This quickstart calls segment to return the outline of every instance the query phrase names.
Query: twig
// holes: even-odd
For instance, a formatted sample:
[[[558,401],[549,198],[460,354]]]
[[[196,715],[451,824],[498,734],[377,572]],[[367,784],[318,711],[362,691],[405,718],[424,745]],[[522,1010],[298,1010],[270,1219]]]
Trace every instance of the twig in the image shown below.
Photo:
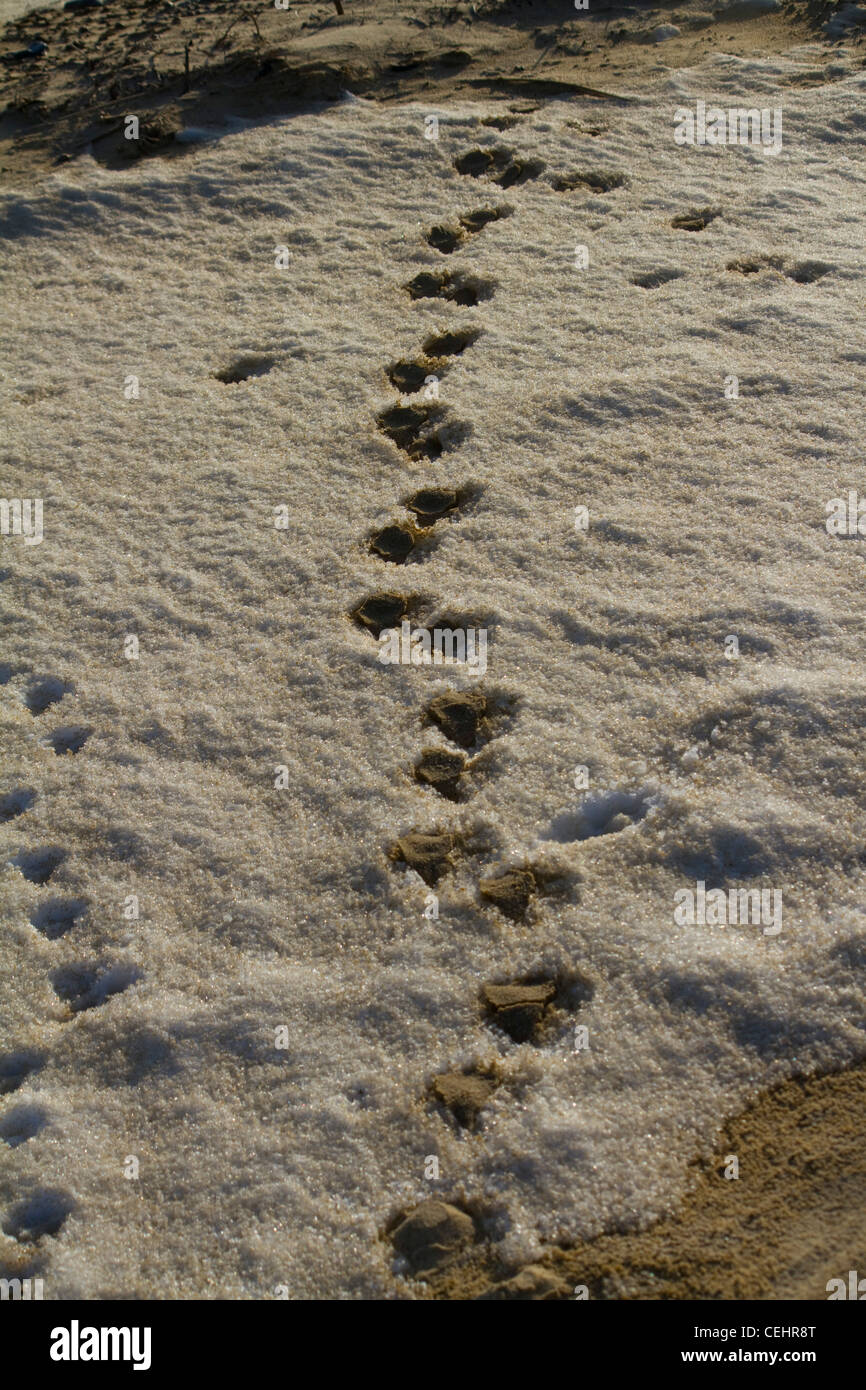
[[[222,35],[212,46],[212,51],[221,45],[227,37],[233,27],[243,16],[238,14]]]
[[[236,23],[243,19],[247,18],[251,20],[260,41],[262,37],[259,28],[256,15],[247,11],[241,11],[235,18],[222,35],[212,46],[211,51],[221,46]]]
[[[530,68],[530,72],[535,71],[540,65],[553,51],[556,48],[558,40],[555,39],[540,55],[535,64]]]

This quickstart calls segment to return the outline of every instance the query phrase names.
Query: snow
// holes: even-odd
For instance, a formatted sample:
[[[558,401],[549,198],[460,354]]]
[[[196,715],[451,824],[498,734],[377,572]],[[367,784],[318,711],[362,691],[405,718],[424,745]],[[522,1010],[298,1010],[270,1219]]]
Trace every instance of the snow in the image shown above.
[[[544,1242],[650,1220],[680,1198],[688,1161],[711,1145],[721,1120],[772,1080],[863,1057],[863,806],[862,542],[827,534],[825,503],[859,484],[862,470],[864,121],[862,72],[810,89],[783,84],[816,61],[806,48],[786,60],[717,59],[622,109],[553,101],[501,136],[478,122],[492,107],[442,107],[438,143],[424,139],[426,107],[381,108],[363,101],[232,133],[177,158],[110,173],[84,157],[24,196],[6,193],[5,310],[3,496],[44,498],[44,541],[3,536],[0,594],[7,626],[2,794],[24,808],[2,826],[3,885],[1,1071],[24,1077],[0,1102],[14,1138],[0,1183],[0,1221],[22,1194],[68,1214],[37,1254],[47,1298],[146,1297],[379,1297],[393,1289],[385,1223],[429,1194],[468,1199],[509,1258],[531,1260]],[[471,796],[453,805],[411,778],[421,747],[444,741],[420,722],[433,693],[475,686],[469,672],[383,664],[350,610],[378,588],[416,596],[420,621],[455,617],[489,630],[485,689],[514,703],[470,773]],[[394,394],[382,371],[437,330],[477,325],[484,331],[442,377],[440,403],[472,433],[440,459],[409,461],[375,426]],[[540,1045],[513,1043],[484,1024],[479,987],[535,972],[581,972],[595,992]],[[784,891],[783,932],[676,926],[674,892],[726,879]],[[783,151],[676,146],[673,110],[696,102],[785,108]],[[436,546],[401,568],[368,554],[365,539],[426,484],[474,489],[471,503],[435,527]],[[505,1076],[477,1133],[453,1130],[424,1100],[434,1072],[496,1057]],[[448,825],[467,841],[455,871],[439,882],[439,920],[424,918],[428,886],[387,858],[398,834]],[[526,859],[562,876],[518,924],[478,900],[478,878]],[[504,190],[455,172],[454,157],[499,142],[547,163],[541,178]],[[400,288],[421,270],[447,268],[494,281],[494,295],[473,307],[411,298]],[[425,245],[423,231],[477,207],[513,208],[447,258]],[[622,171],[627,182],[607,193],[553,191],[552,179],[574,170]],[[31,924],[37,908],[61,897],[90,905],[56,938]],[[66,856],[43,885],[25,878],[15,857],[57,847]],[[213,376],[247,354],[273,359],[265,373],[226,386]],[[718,214],[701,233],[671,229],[671,217],[706,206]],[[71,1013],[54,987],[73,990],[85,965],[92,1006]],[[54,754],[56,731],[86,736],[76,754]],[[35,713],[27,695],[44,681],[60,698]],[[758,255],[783,259],[742,275],[726,264]],[[815,261],[827,269],[800,284],[789,272]],[[574,1024],[588,1026],[590,1049],[574,1051]],[[428,1154],[439,1155],[440,1180],[423,1178]],[[675,270],[653,290],[633,281]],[[0,1261],[21,1248],[0,1234]]]
[[[740,18],[756,16],[779,10],[781,6],[780,0],[731,0],[731,3],[720,5],[714,11],[716,19],[722,22],[727,18]]]
[[[4,24],[20,17],[35,9],[61,8],[64,0],[41,0],[35,5],[32,0],[0,0],[0,23]]]
[[[832,39],[843,39],[849,37],[851,31],[862,27],[866,22],[866,8],[851,3],[842,5],[839,9],[824,25],[824,32]]]

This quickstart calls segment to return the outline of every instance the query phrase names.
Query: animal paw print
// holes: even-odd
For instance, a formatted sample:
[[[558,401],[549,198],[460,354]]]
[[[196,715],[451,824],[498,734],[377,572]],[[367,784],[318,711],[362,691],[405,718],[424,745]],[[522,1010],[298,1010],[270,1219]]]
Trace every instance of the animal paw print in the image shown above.
[[[513,210],[509,207],[481,208],[460,217],[456,226],[452,224],[436,224],[425,235],[426,243],[443,254],[451,254],[490,223],[510,216]]]
[[[66,851],[58,847],[49,847],[33,851],[20,851],[12,862],[20,871],[23,877],[29,882],[40,885],[46,883],[67,857]]]
[[[0,1227],[6,1235],[10,1236],[22,1244],[34,1244],[44,1237],[57,1235],[64,1224],[75,1208],[74,1199],[61,1189],[42,1189],[13,1205],[0,1222]]]
[[[436,1199],[428,1199],[409,1211],[402,1211],[389,1223],[386,1232],[403,1267],[413,1277],[420,1277],[447,1265],[456,1259],[475,1243],[479,1235],[474,1219],[462,1207]]]
[[[32,1104],[20,1104],[6,1111],[0,1119],[0,1139],[10,1147],[16,1147],[23,1143],[27,1142],[41,1132],[49,1122],[48,1112],[40,1106]]]
[[[73,963],[55,970],[52,976],[52,984],[56,994],[67,1006],[71,1015],[103,1005],[109,998],[126,990],[141,977],[141,971],[131,962],[101,961]]]
[[[396,404],[380,412],[376,419],[379,429],[404,453],[411,459],[427,458],[431,459],[440,457],[446,448],[456,446],[471,433],[471,426],[462,422],[448,421],[448,411],[438,404]]]
[[[494,723],[501,713],[482,691],[473,690],[464,692],[450,691],[435,696],[427,706],[426,716],[429,721],[437,726],[448,739],[460,747],[468,750],[476,748],[492,737]]]
[[[373,634],[377,639],[382,631],[398,627],[405,617],[409,616],[411,602],[409,598],[397,594],[380,592],[371,595],[353,610],[352,615],[356,622]]]
[[[424,748],[414,768],[415,779],[424,785],[428,786],[447,799],[454,801],[461,801],[460,779],[466,771],[469,765],[463,754],[440,748]]]
[[[583,188],[594,194],[607,193],[625,185],[627,181],[625,174],[619,171],[583,170],[560,176],[554,180],[553,187],[558,192],[568,192]]]
[[[245,354],[235,359],[228,365],[213,374],[215,379],[223,384],[239,384],[249,379],[263,376],[269,373],[275,365],[275,358],[262,354]]]
[[[481,330],[476,328],[468,328],[462,330],[430,335],[424,343],[421,354],[414,360],[403,360],[393,363],[387,370],[388,380],[403,394],[415,394],[433,380],[439,381],[449,369],[449,358],[459,355],[479,337]]]
[[[460,1071],[440,1073],[433,1077],[429,1090],[431,1098],[440,1105],[459,1128],[472,1129],[477,1127],[481,1113],[501,1083],[501,1079],[495,1068],[476,1065]]]
[[[369,550],[387,562],[398,564],[404,563],[415,549],[418,541],[424,538],[424,532],[404,522],[393,522],[376,532],[370,537]]]
[[[750,257],[733,260],[727,263],[726,269],[744,275],[755,274],[765,270],[774,271],[799,284],[810,284],[821,278],[835,268],[829,263],[815,261],[791,262],[779,255],[757,255]]]
[[[87,899],[53,897],[39,904],[34,910],[30,919],[32,925],[49,940],[55,940],[65,935],[75,927],[86,914],[90,905]]]
[[[558,975],[531,975],[501,983],[490,983],[483,986],[480,1000],[483,1015],[489,1026],[505,1035],[514,1042],[539,1044],[555,1031],[557,1023],[561,1026],[568,1015],[576,1012],[594,996],[594,984],[580,972]]]
[[[512,921],[524,921],[530,902],[539,887],[536,878],[531,868],[511,868],[496,876],[480,879],[479,884],[479,891],[482,897]]]
[[[685,213],[676,215],[671,221],[670,225],[673,229],[695,232],[703,231],[718,215],[718,211],[708,207],[700,209],[693,209]]]
[[[546,166],[543,160],[536,158],[525,158],[505,146],[492,149],[472,149],[454,159],[454,167],[461,175],[485,179],[503,188],[509,188],[538,178]]]
[[[454,858],[460,843],[458,838],[453,832],[436,830],[423,832],[413,830],[400,837],[390,851],[392,859],[412,869],[430,886],[435,886],[443,875],[454,868]]]
[[[0,823],[10,821],[25,813],[36,801],[36,791],[31,788],[18,788],[0,797]]]
[[[461,271],[453,272],[448,271],[434,272],[424,271],[419,273],[403,287],[413,300],[440,298],[462,305],[473,306],[492,297],[495,290],[495,281]]]
[[[517,115],[496,115],[481,118],[480,123],[483,126],[495,129],[501,132],[512,128],[521,122],[521,117]]]
[[[432,528],[435,522],[459,507],[469,494],[468,488],[461,492],[445,488],[425,488],[406,500],[405,506],[414,513],[414,522],[403,521],[390,523],[370,537],[369,549],[380,558],[391,563],[403,563],[420,547],[429,547],[433,533]]]
[[[556,983],[549,979],[532,979],[500,984],[488,984],[483,987],[481,994],[483,1010],[488,1022],[505,1034],[513,1041],[520,1043],[536,1040],[556,994]]]
[[[679,269],[666,268],[656,270],[640,274],[633,277],[631,283],[637,287],[650,290],[659,288],[668,283],[684,277],[685,272]]]
[[[42,677],[30,683],[25,698],[25,703],[29,711],[35,716],[39,716],[54,704],[58,702],[68,693],[74,693],[74,686],[71,682],[53,677]]]
[[[428,357],[439,358],[445,358],[460,355],[477,340],[481,332],[480,328],[466,328],[458,330],[450,330],[437,334],[430,335],[423,345],[423,351]]]
[[[28,1077],[37,1073],[43,1068],[45,1059],[42,1053],[27,1048],[0,1057],[0,1095],[9,1094],[17,1090],[24,1084]]]
[[[633,791],[615,789],[588,796],[575,812],[567,812],[555,818],[548,833],[548,838],[563,843],[582,841],[621,832],[642,821],[656,804],[652,792],[648,789]]]
[[[56,755],[60,756],[77,754],[88,740],[93,732],[92,728],[76,725],[58,727],[50,736],[49,741]]]
[[[415,394],[434,381],[441,380],[448,370],[448,364],[445,358],[429,359],[422,355],[414,360],[402,360],[394,363],[387,369],[387,376],[392,385],[403,395]]]

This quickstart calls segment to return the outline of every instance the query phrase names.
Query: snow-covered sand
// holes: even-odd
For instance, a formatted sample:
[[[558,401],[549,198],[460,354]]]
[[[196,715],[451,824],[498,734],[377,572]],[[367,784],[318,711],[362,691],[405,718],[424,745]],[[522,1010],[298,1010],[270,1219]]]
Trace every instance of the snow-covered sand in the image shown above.
[[[750,1095],[781,1077],[863,1058],[864,677],[862,659],[863,541],[828,535],[825,503],[862,483],[864,76],[842,54],[835,80],[814,88],[787,85],[817,57],[809,50],[767,62],[717,58],[625,110],[554,101],[501,134],[479,122],[496,107],[439,107],[439,141],[425,139],[426,106],[385,110],[361,101],[230,135],[178,160],[113,174],[82,158],[26,195],[6,194],[3,497],[44,498],[44,541],[2,537],[5,684],[2,796],[33,789],[2,828],[4,913],[0,967],[10,982],[1,1023],[0,1073],[21,1082],[1,1100],[0,1134],[13,1141],[0,1176],[0,1263],[34,1260],[50,1297],[323,1297],[412,1296],[381,1233],[396,1213],[433,1194],[466,1200],[507,1259],[528,1260],[547,1242],[650,1221],[682,1197],[688,1163]],[[445,741],[421,721],[433,693],[474,687],[470,674],[384,665],[350,611],[378,589],[415,598],[418,618],[481,623],[491,636],[484,690],[511,703],[453,805],[411,777],[421,748]],[[395,397],[383,370],[442,328],[481,329],[438,388],[456,443],[437,460],[409,460],[375,425]],[[579,972],[593,996],[536,1044],[516,1044],[486,1024],[477,1000],[485,982]],[[783,152],[675,145],[673,111],[698,101],[784,109]],[[676,926],[674,893],[701,880],[783,890],[784,930]],[[434,527],[434,545],[400,568],[367,553],[367,538],[425,484],[470,488],[470,502]],[[503,1080],[475,1133],[451,1127],[425,1095],[434,1072],[495,1059]],[[424,918],[429,887],[387,857],[399,834],[438,827],[459,830],[467,845],[439,887],[439,920]],[[561,875],[518,924],[478,899],[479,877],[525,860]],[[507,190],[456,172],[452,161],[477,146],[504,145],[547,166],[538,178]],[[464,272],[491,292],[477,306],[411,298],[402,287],[422,270]],[[513,209],[448,257],[424,243],[428,228],[486,205]],[[613,792],[638,809],[634,825],[578,840],[581,805],[603,830],[597,799]],[[556,192],[553,181],[577,169],[625,175],[609,193]],[[213,375],[251,353],[267,371],[227,386]],[[717,214],[700,233],[671,228],[671,218],[704,207]],[[71,729],[89,734],[75,755],[56,756],[50,737]],[[782,258],[748,275],[725,267],[755,255]],[[588,1027],[589,1050],[575,1051],[575,1024]],[[71,1013],[57,991],[94,1005]]]
[[[0,0],[0,23],[4,23],[22,16],[38,7],[29,0]],[[63,0],[56,0],[57,6],[61,4]]]

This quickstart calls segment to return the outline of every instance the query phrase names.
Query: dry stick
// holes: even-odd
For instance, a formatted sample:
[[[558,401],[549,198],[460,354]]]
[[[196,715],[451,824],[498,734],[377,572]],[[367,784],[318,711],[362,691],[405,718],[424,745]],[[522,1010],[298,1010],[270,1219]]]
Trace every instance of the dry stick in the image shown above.
[[[235,17],[235,18],[222,35],[212,46],[211,51],[222,45],[233,27],[240,19],[249,18],[254,26],[259,40],[261,40],[261,35],[255,14],[243,12]]]
[[[186,44],[184,51],[184,92],[189,92],[190,88],[190,44]]]
[[[535,64],[530,68],[530,72],[535,71],[540,65],[553,51],[557,45],[558,40],[554,40],[540,55]]]
[[[242,16],[238,14],[222,35],[212,46],[212,51],[221,45],[234,26]]]
[[[335,5],[336,9],[338,15],[344,15],[344,10],[342,0],[334,0]]]

